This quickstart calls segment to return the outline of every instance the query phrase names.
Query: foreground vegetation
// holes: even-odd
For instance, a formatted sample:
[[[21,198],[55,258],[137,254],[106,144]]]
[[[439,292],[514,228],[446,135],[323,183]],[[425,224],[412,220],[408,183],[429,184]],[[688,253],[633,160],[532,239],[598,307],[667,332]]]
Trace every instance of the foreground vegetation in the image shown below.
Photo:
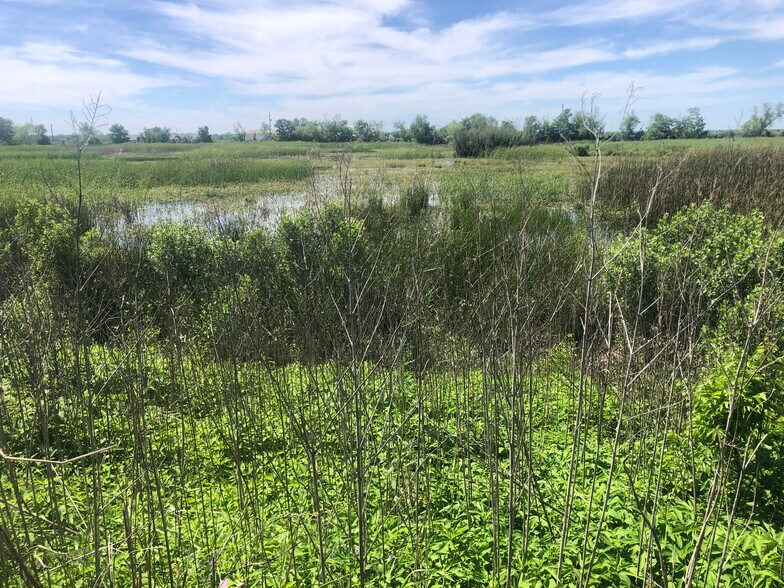
[[[623,144],[610,156],[572,160],[549,147],[526,148],[531,155],[455,163],[444,147],[359,146],[354,153],[294,143],[285,145],[136,146],[120,153],[99,146],[82,152],[82,193],[72,152],[2,150],[0,156],[4,185],[0,210],[0,347],[0,586],[445,586],[780,586],[784,581],[784,361],[784,239],[780,231],[781,147],[639,153]],[[252,197],[285,187],[309,192],[303,207],[272,225],[255,226],[241,219],[221,224],[114,222],[112,208],[168,199]]]

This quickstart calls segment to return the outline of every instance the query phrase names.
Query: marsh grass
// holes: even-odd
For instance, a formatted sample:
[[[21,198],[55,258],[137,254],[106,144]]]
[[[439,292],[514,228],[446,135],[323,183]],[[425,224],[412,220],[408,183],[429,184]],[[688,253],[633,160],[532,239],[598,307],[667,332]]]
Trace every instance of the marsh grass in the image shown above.
[[[75,206],[72,190],[41,181],[39,193],[0,201],[0,586],[291,586],[604,586],[735,585],[771,588],[782,583],[784,432],[780,431],[784,316],[784,249],[781,234],[755,214],[742,216],[706,202],[655,223],[643,217],[634,228],[605,241],[594,205],[603,206],[599,174],[591,194],[556,195],[568,182],[559,165],[527,168],[509,160],[474,161],[450,171],[424,167],[386,201],[388,181],[361,187],[353,169],[368,162],[340,150],[315,154],[309,205],[269,228],[173,222],[116,231],[100,229],[101,208]],[[161,172],[177,161],[125,162],[116,157],[110,164]],[[179,163],[205,181],[196,160],[186,148]],[[240,188],[195,186],[206,200]],[[776,168],[761,151],[744,170]],[[189,186],[157,186],[148,191],[188,196]],[[581,199],[582,209],[563,209],[569,198]],[[720,159],[705,166],[720,171],[729,160]],[[630,167],[617,185],[637,176]],[[428,205],[437,187],[440,204]]]
[[[647,205],[648,196],[656,183],[660,180],[650,213],[650,219],[655,222],[665,214],[672,214],[687,204],[707,202],[744,214],[759,209],[772,224],[780,224],[784,218],[784,147],[751,147],[721,146],[710,150],[691,151],[682,156],[660,158],[644,157],[622,158],[614,162],[607,171],[598,196],[606,212],[608,222],[615,228],[633,226]]]
[[[145,190],[164,187],[201,187],[214,188],[246,184],[283,183],[296,184],[305,182],[311,175],[311,164],[306,160],[270,160],[245,158],[236,159],[223,158],[161,159],[143,160],[94,158],[85,173],[82,181],[93,190],[101,193],[119,190]],[[52,160],[39,158],[25,159],[0,159],[0,176],[4,181],[3,192],[9,195],[16,190],[36,188],[41,191],[51,188],[61,190],[73,184],[72,179],[67,172],[70,159],[65,157]]]

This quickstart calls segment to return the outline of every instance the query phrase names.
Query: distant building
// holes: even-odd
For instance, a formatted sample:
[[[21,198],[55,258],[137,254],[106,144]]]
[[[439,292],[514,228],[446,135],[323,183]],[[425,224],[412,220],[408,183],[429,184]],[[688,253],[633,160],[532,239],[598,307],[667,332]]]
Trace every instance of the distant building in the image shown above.
[[[274,128],[272,131],[268,130],[260,129],[255,130],[245,130],[245,141],[268,140],[277,136],[277,132]]]

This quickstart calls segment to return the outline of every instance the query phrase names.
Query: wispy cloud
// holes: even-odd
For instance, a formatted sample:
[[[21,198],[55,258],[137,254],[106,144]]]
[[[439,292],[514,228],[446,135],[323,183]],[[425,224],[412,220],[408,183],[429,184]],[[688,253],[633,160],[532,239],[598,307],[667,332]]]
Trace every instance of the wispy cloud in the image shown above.
[[[64,45],[50,45],[31,43],[18,48],[0,47],[0,69],[11,83],[0,85],[0,105],[12,106],[29,105],[50,106],[54,99],[77,107],[88,93],[101,91],[105,100],[120,103],[149,90],[181,83],[177,80],[142,75],[131,72],[121,61],[88,54]]]
[[[5,0],[14,8],[0,15],[0,68],[13,83],[0,87],[0,108],[20,110],[25,104],[75,107],[87,93],[100,90],[125,117],[163,112],[181,122],[193,118],[195,124],[205,124],[205,116],[221,124],[260,105],[284,116],[319,116],[341,113],[350,118],[373,117],[389,120],[425,111],[437,122],[479,110],[505,117],[517,113],[547,113],[564,101],[577,100],[585,91],[600,91],[610,110],[623,101],[630,81],[646,86],[652,109],[718,103],[717,95],[728,105],[775,100],[784,88],[784,82],[775,74],[762,79],[750,72],[756,54],[765,55],[756,64],[773,62],[770,53],[784,41],[784,0],[610,0],[600,3],[578,0],[537,10],[524,3],[506,0],[491,3],[463,3],[448,10],[434,0],[209,0],[151,0],[121,5],[113,0],[84,11],[83,0]],[[741,48],[749,66],[740,64],[735,50]],[[199,93],[182,91],[190,84],[200,87]],[[50,4],[45,12],[31,4]],[[733,42],[733,53],[721,51]],[[679,59],[657,59],[675,53]],[[31,22],[21,22],[26,9]]]
[[[685,12],[691,6],[699,4],[701,0],[611,0],[603,3],[589,2],[566,5],[543,15],[544,21],[561,26],[580,26],[624,20],[638,20],[652,18],[660,18]]]
[[[696,37],[696,38],[678,40],[664,41],[645,46],[629,48],[623,52],[623,56],[632,59],[640,59],[650,57],[656,55],[664,55],[681,51],[697,51],[710,49],[718,45],[722,42],[719,38]]]

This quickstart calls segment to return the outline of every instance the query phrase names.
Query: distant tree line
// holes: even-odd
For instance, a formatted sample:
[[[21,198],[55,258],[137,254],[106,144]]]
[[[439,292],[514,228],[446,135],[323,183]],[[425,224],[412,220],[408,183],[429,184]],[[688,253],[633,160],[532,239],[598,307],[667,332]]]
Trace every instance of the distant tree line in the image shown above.
[[[51,144],[50,135],[43,124],[37,124],[32,122],[19,125],[14,124],[14,122],[6,118],[0,117],[0,144],[7,145],[47,145]]]
[[[148,143],[208,143],[218,140],[246,141],[260,136],[265,140],[345,143],[355,141],[408,141],[423,144],[453,144],[457,156],[479,156],[495,148],[558,142],[591,140],[597,136],[607,140],[649,140],[702,138],[708,136],[721,137],[738,134],[745,137],[771,136],[773,123],[784,116],[784,103],[766,104],[755,108],[744,123],[735,131],[709,133],[699,108],[689,108],[684,116],[674,117],[657,112],[650,117],[646,128],[642,128],[642,121],[633,111],[626,114],[616,131],[608,131],[601,116],[596,113],[564,109],[554,118],[526,116],[521,126],[510,120],[499,121],[492,116],[476,113],[438,128],[424,115],[418,113],[410,123],[394,121],[391,131],[385,131],[381,121],[358,119],[352,124],[339,116],[322,120],[310,120],[305,118],[279,119],[273,124],[264,122],[258,131],[247,131],[238,122],[231,133],[211,135],[207,126],[200,127],[196,133],[172,133],[168,127],[146,127],[133,138],[122,124],[113,124],[106,134],[92,133],[91,142],[121,144],[132,140]],[[0,144],[11,145],[51,144],[53,138],[48,134],[44,125],[31,122],[20,125],[0,116]],[[73,139],[68,135],[59,135],[56,140],[65,144]]]

